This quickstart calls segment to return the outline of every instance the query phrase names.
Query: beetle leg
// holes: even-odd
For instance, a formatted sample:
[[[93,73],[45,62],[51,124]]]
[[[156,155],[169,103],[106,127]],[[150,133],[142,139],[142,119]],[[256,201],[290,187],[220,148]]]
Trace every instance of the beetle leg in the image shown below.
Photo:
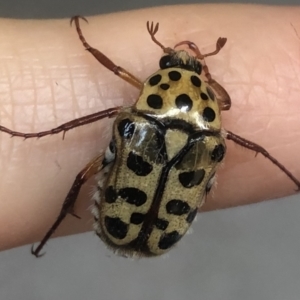
[[[44,136],[55,134],[57,134],[61,132],[63,132],[63,138],[64,138],[67,131],[77,127],[92,123],[105,118],[112,118],[116,116],[120,111],[122,107],[115,107],[113,108],[107,109],[102,111],[79,118],[73,120],[63,124],[55,128],[45,131],[34,133],[24,133],[12,130],[0,125],[0,131],[10,134],[13,138],[14,136],[23,137],[24,139],[33,138],[40,138]]]
[[[159,46],[163,51],[164,53],[168,53],[169,54],[174,53],[174,49],[171,49],[173,48],[163,46],[156,38],[155,35],[158,32],[159,28],[159,23],[157,23],[156,22],[155,27],[153,22],[150,23],[148,20],[146,24],[147,25],[147,29],[153,42]]]
[[[224,111],[225,110],[229,110],[231,106],[231,99],[228,93],[227,92],[218,82],[211,78],[211,76],[208,72],[209,76],[209,77],[206,75],[207,78],[209,78],[207,83],[211,88],[215,94],[217,99],[218,104],[220,109]],[[204,64],[203,69],[205,73],[205,67],[207,68],[206,64],[205,66]]]
[[[186,40],[178,43],[173,47],[175,48],[181,45],[186,45],[196,54],[196,58],[201,59],[201,60],[205,58],[206,57],[215,55],[219,53],[219,52],[224,46],[226,44],[227,38],[225,38],[219,37],[216,43],[216,49],[210,53],[202,54],[201,53],[197,45],[193,42]]]
[[[201,60],[203,71],[207,79],[207,82],[214,92],[215,92],[218,103],[221,110],[229,110],[231,106],[231,101],[230,97],[227,92],[219,83],[214,80],[209,72],[209,70],[204,59],[205,57],[215,55],[223,48],[227,40],[226,38],[221,38],[221,37],[217,40],[216,45],[216,49],[212,52],[205,54],[201,54],[200,50],[196,44],[188,40],[178,43],[174,46],[175,48],[181,45],[187,45],[191,51],[192,50],[195,54],[197,58]]]
[[[90,162],[77,176],[67,196],[64,201],[60,212],[56,220],[40,242],[38,246],[34,249],[34,247],[31,248],[31,253],[37,257],[44,255],[39,253],[46,243],[65,218],[68,213],[79,219],[81,218],[74,213],[74,205],[78,197],[79,192],[83,184],[91,177],[99,172],[106,166],[102,164],[103,158],[103,153]]]
[[[241,137],[229,131],[224,131],[225,133],[225,137],[229,140],[231,140],[237,144],[242,146],[255,152],[261,154],[268,159],[282,171],[296,184],[297,188],[297,190],[300,190],[300,181],[285,167],[276,159],[272,156],[270,155],[268,151],[259,145],[255,143]]]
[[[121,78],[137,88],[141,90],[143,85],[143,83],[133,75],[121,67],[114,64],[108,57],[98,50],[90,46],[85,39],[81,30],[79,23],[79,19],[81,19],[87,22],[87,20],[83,17],[79,16],[75,16],[71,18],[70,23],[71,24],[74,22],[79,37],[83,45],[86,49],[88,51],[105,67]]]

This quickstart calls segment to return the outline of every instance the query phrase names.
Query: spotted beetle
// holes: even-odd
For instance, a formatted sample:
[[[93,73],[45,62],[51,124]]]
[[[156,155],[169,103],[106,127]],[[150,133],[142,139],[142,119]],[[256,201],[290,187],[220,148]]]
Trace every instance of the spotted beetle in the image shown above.
[[[164,52],[159,62],[160,69],[143,82],[122,68],[116,65],[102,53],[88,44],[82,33],[79,22],[82,17],[76,16],[71,19],[75,24],[78,35],[84,47],[105,67],[141,91],[136,103],[129,107],[115,107],[73,120],[53,129],[37,133],[22,133],[0,126],[0,131],[16,136],[27,138],[41,137],[62,132],[106,118],[114,118],[112,139],[106,151],[95,158],[78,174],[64,202],[59,215],[36,249],[32,249],[32,255],[41,256],[40,251],[68,213],[78,217],[73,210],[81,186],[91,177],[96,174],[102,174],[97,183],[97,191],[94,196],[95,203],[92,211],[95,219],[94,226],[97,235],[114,251],[126,256],[155,256],[163,254],[172,248],[187,231],[213,185],[215,174],[226,153],[225,138],[263,155],[281,169],[300,189],[300,182],[279,162],[260,146],[233,133],[222,128],[220,112],[231,108],[231,100],[225,89],[212,78],[204,59],[208,56],[216,55],[226,43],[226,38],[218,38],[215,51],[203,55],[196,45],[189,41],[182,41],[173,48],[165,47],[155,38],[159,25],[147,22],[147,28],[151,38]],[[179,46],[188,46],[190,51],[174,50]]]

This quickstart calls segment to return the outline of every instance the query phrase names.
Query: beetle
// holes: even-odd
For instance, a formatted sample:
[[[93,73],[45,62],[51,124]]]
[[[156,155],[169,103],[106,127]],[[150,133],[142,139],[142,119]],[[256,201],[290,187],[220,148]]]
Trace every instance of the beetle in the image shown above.
[[[97,235],[114,251],[125,256],[157,256],[169,251],[182,237],[187,231],[213,185],[216,172],[226,153],[226,139],[265,156],[282,171],[300,188],[300,183],[291,172],[259,145],[222,128],[221,119],[221,111],[230,110],[231,100],[225,89],[213,79],[205,62],[205,57],[216,55],[225,45],[227,38],[219,38],[216,43],[216,49],[210,53],[202,54],[196,44],[190,41],[181,41],[172,48],[163,46],[155,37],[160,25],[147,22],[147,29],[153,42],[164,51],[159,63],[159,70],[150,76],[143,82],[121,67],[116,65],[103,53],[88,44],[82,33],[79,21],[84,17],[76,16],[71,19],[75,24],[79,38],[85,48],[105,67],[121,78],[140,90],[140,94],[134,105],[127,107],[115,107],[73,120],[50,130],[37,133],[22,133],[0,126],[0,131],[23,138],[37,138],[70,130],[106,118],[115,118],[111,142],[105,151],[93,159],[77,176],[63,203],[61,210],[56,220],[39,244],[32,252],[36,257],[41,256],[40,252],[45,244],[66,216],[70,214],[79,218],[74,212],[74,206],[82,185],[95,174],[103,174],[97,180],[97,190],[93,197],[95,202],[92,212],[95,220],[94,227]],[[187,46],[189,50],[175,50],[180,46]]]

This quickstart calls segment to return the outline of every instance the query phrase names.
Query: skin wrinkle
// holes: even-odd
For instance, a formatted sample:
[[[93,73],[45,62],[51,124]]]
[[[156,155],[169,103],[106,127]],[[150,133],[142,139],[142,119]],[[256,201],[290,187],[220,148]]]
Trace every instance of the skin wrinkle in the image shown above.
[[[80,115],[81,109],[80,111],[80,106],[77,99],[80,97],[76,97],[76,95],[74,83],[74,79],[70,70],[71,69],[69,65],[67,65],[68,79],[70,86],[69,91],[70,89],[71,94],[71,96],[70,94],[72,100],[73,106],[73,114],[74,118],[76,118],[80,116],[81,114]]]
[[[272,49],[275,43],[266,41],[263,36],[276,34],[278,39],[289,45],[295,57],[299,56],[299,40],[295,46],[295,39],[285,31],[289,27],[271,26],[278,22],[292,24],[299,29],[299,8],[229,5],[186,6],[161,8],[89,18],[89,24],[82,24],[82,30],[89,43],[111,57],[115,63],[125,68],[139,78],[146,79],[152,71],[157,70],[161,49],[152,43],[146,29],[145,23],[149,18],[161,22],[157,38],[166,46],[172,46],[179,41],[188,37],[198,45],[201,50],[210,50],[219,36],[228,37],[228,42],[217,56],[209,57],[206,61],[213,76],[228,92],[232,99],[232,109],[222,114],[223,124],[227,129],[261,144],[295,173],[296,177],[300,177],[300,170],[294,158],[300,150],[299,142],[295,141],[292,131],[299,125],[299,118],[293,117],[299,108],[291,98],[279,109],[283,94],[292,83],[281,80],[277,84],[282,87],[282,93],[277,95],[278,103],[270,115],[268,104],[262,99],[253,98],[254,103],[249,106],[248,99],[253,91],[251,72],[258,56],[271,50],[273,55],[283,62],[278,68],[283,68],[286,59],[284,51]],[[2,249],[38,240],[52,223],[74,178],[87,162],[109,143],[110,136],[107,132],[110,121],[106,120],[67,132],[64,142],[61,135],[23,141],[0,133],[0,145],[5,143],[14,148],[3,157],[4,164],[0,163],[6,170],[0,185],[0,221],[16,233],[13,240],[5,229],[0,229],[0,245]],[[64,88],[54,88],[52,101],[56,101],[55,121],[39,119],[35,119],[35,129],[43,130],[70,120],[72,112],[68,107],[77,101],[81,116],[116,105],[132,103],[138,91],[112,74],[97,63],[83,48],[79,41],[74,28],[68,27],[68,20],[33,21],[0,20],[1,28],[11,28],[0,35],[5,44],[11,45],[12,50],[6,47],[6,54],[0,56],[0,71],[7,67],[7,79],[13,73],[21,78],[22,70],[16,68],[20,51],[14,51],[15,47],[29,49],[28,44],[33,43],[43,44],[45,48],[51,43],[53,49],[58,49],[53,57],[41,52],[39,59],[45,63],[45,70],[57,69],[62,65],[61,55],[71,57],[70,63],[63,65],[68,68],[67,73],[74,74],[74,65],[89,71],[80,84],[79,77],[73,86],[76,91],[71,92]],[[254,159],[254,153],[235,145],[229,141],[224,166],[218,171],[218,189],[214,189],[214,197],[208,196],[206,210],[249,203],[294,193],[294,185],[269,162],[259,155]],[[79,221],[69,216],[56,234],[60,235],[90,229],[85,220],[90,220],[91,214],[85,210],[90,204],[86,188],[80,195],[76,210],[84,220]],[[25,125],[32,116],[32,110],[15,112],[11,107],[13,122],[1,108],[1,125],[21,131],[28,129]],[[11,81],[9,88],[5,90],[6,98],[17,106],[23,103],[28,103],[28,93],[15,93],[16,83]],[[291,141],[290,147],[281,144],[277,135],[279,130],[292,139],[283,138],[284,142]],[[276,118],[283,110],[289,118],[278,128],[281,121]],[[257,19],[262,24],[270,22],[268,26],[255,32]],[[299,61],[288,58],[288,62],[293,64],[295,70],[299,69]],[[21,54],[22,59],[30,59],[31,51]],[[270,78],[277,80],[280,73],[271,74],[267,71]],[[4,194],[9,200],[9,206],[1,202]],[[261,113],[256,119],[256,110],[259,104]],[[14,54],[10,60],[6,59],[8,51]],[[59,80],[53,71],[52,83]],[[256,120],[260,120],[259,126],[262,130],[257,130]],[[272,176],[266,183],[262,180],[268,176]],[[47,105],[36,109],[48,110]],[[7,212],[12,210],[16,211],[13,216]],[[126,37],[125,32],[130,32],[131,38]],[[174,15],[171,21],[165,16]],[[62,167],[57,173],[57,163]],[[270,123],[271,116],[276,128]],[[122,44],[122,53],[117,47]],[[173,20],[177,20],[175,29]],[[249,22],[254,13],[255,18]],[[199,27],[199,33],[194,29]],[[47,32],[46,38],[42,35]],[[122,26],[122,31],[117,30]]]
[[[11,108],[12,111],[10,115],[13,115],[13,111],[15,107],[14,103],[13,90],[12,88],[9,88],[10,87],[12,86],[11,78],[8,66],[7,65],[6,63],[5,65],[5,75],[8,82],[8,85],[9,94],[7,98],[8,100],[11,99],[12,103],[13,101]],[[8,125],[14,125],[13,122],[14,118],[10,118],[10,124]],[[7,111],[9,117],[9,113],[7,109]]]

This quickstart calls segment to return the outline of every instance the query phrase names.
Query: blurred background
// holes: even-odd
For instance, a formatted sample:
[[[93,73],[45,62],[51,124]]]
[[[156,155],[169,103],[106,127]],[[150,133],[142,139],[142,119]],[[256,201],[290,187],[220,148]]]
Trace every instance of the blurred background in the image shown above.
[[[273,0],[251,1],[239,1],[233,0],[221,1],[212,1],[192,0],[188,1],[178,0],[147,0],[143,1],[137,0],[112,0],[108,1],[102,0],[63,0],[65,1],[57,0],[41,0],[37,1],[33,0],[12,0],[8,1],[0,0],[0,17],[17,18],[34,18],[38,19],[51,18],[68,18],[71,16],[79,14],[85,16],[109,13],[113,12],[137,9],[142,8],[158,6],[179,4],[196,3],[253,3],[260,4],[283,5],[296,5],[300,4],[299,0]]]
[[[202,214],[193,226],[194,233],[185,237],[184,241],[166,257],[153,259],[131,260],[113,255],[93,233],[88,233],[51,240],[47,246],[47,255],[41,259],[36,259],[29,254],[29,245],[0,253],[0,300],[10,300],[14,299],[31,300],[57,299],[66,300],[98,299],[109,300],[155,299],[166,300],[200,299],[205,300],[256,300],[260,299],[269,300],[300,300],[300,203],[299,194],[291,197],[248,206]],[[12,0],[8,1],[0,0],[0,17],[17,18],[66,18],[79,13],[86,16],[153,6],[184,3],[184,1],[169,0],[125,1],[112,0],[108,1],[98,0]],[[258,2],[262,4],[299,4],[299,0],[281,1],[265,1]],[[221,1],[225,3],[244,1]],[[190,1],[190,3],[201,3],[201,1]]]

